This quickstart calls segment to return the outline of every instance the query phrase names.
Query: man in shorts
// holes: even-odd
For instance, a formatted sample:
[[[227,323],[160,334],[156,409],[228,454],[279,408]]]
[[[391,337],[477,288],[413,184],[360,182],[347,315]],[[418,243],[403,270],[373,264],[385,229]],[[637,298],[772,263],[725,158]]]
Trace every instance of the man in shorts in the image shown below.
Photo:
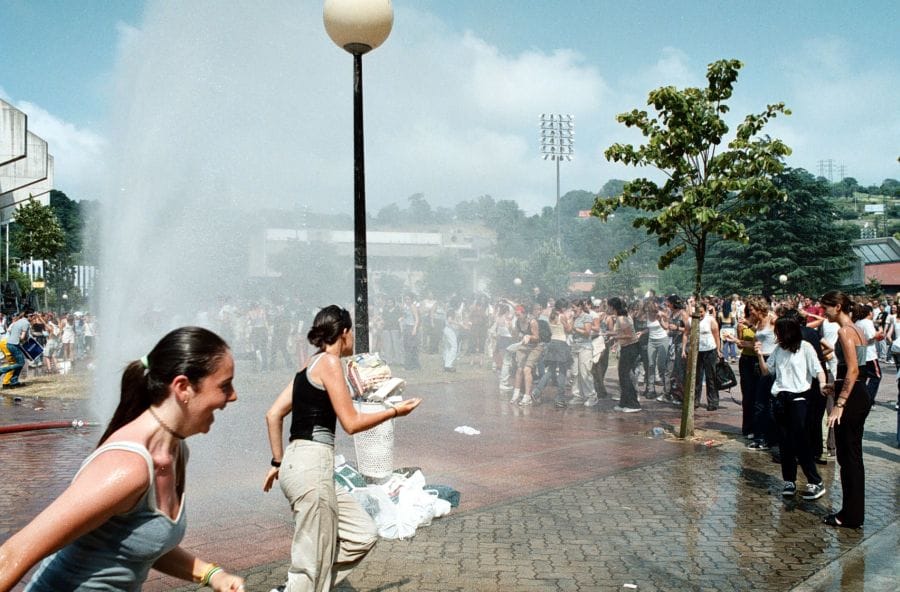
[[[544,347],[539,338],[538,317],[541,313],[541,304],[535,303],[532,308],[531,314],[526,316],[521,322],[517,318],[517,326],[523,335],[516,353],[517,371],[516,369],[515,387],[510,403],[517,404],[520,399],[531,400],[534,383],[534,371]]]

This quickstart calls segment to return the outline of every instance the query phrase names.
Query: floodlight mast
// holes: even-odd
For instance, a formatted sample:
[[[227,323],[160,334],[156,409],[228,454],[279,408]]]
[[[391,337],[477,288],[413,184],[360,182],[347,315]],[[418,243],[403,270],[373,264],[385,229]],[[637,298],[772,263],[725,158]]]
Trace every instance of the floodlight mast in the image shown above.
[[[560,168],[559,164],[561,160],[571,161],[574,155],[574,115],[550,114],[542,113],[541,118],[541,151],[544,160],[554,160],[556,167],[556,204],[557,226],[557,246],[561,249],[560,192]]]

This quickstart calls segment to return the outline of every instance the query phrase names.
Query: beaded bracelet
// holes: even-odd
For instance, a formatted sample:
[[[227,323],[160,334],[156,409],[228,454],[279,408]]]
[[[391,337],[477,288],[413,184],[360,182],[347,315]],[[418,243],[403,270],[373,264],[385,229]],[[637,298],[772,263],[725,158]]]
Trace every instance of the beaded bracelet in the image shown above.
[[[205,586],[209,585],[210,580],[213,575],[224,570],[221,567],[213,563],[210,563],[200,580],[200,585]]]

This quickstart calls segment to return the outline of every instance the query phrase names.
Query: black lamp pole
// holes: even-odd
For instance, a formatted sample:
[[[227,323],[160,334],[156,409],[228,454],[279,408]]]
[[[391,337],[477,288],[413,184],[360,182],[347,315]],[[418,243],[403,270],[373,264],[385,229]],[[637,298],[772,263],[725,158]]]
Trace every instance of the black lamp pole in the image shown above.
[[[360,51],[352,51],[354,63],[354,166],[355,170],[354,183],[354,242],[355,292],[355,353],[364,353],[369,351],[368,290],[367,267],[366,220],[364,158],[362,53],[371,49],[367,46],[362,46]]]
[[[354,258],[355,292],[355,352],[366,353],[369,349],[368,294],[364,157],[362,55],[381,45],[389,35],[393,24],[393,11],[390,0],[324,0],[323,11],[325,29],[335,44],[353,55],[354,65]]]

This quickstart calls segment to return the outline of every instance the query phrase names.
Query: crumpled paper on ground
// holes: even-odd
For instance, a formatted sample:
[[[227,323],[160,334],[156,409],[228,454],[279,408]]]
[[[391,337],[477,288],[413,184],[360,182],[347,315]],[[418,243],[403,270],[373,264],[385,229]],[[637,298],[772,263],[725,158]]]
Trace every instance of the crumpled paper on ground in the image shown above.
[[[454,429],[454,431],[460,433],[468,435],[479,435],[481,432],[478,430],[469,426],[459,426]]]

